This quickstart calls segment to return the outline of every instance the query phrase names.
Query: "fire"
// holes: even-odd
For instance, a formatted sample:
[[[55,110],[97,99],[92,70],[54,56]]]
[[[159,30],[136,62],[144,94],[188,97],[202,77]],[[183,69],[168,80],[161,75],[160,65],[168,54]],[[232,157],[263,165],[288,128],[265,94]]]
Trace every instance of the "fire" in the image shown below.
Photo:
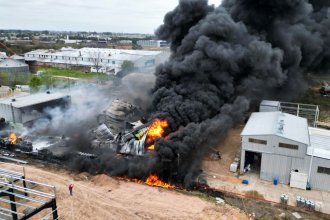
[[[158,176],[153,174],[150,174],[148,178],[144,181],[139,179],[123,177],[114,177],[117,179],[127,181],[129,182],[133,182],[141,184],[146,184],[146,185],[159,187],[166,188],[175,188],[175,185],[170,184],[168,183],[162,182],[164,181],[159,180]]]
[[[15,133],[10,133],[9,138],[10,143],[12,144],[16,144],[17,142],[17,137]]]
[[[145,184],[152,186],[155,186],[165,188],[175,188],[175,186],[164,182],[158,179],[159,178],[155,175],[151,174],[147,179],[145,182]]]
[[[154,142],[156,138],[164,137],[165,130],[168,126],[168,121],[166,120],[161,119],[157,119],[149,126],[147,134],[147,139],[146,143],[148,144],[152,144],[148,147],[148,150],[154,150],[155,148]]]
[[[155,145],[152,145],[148,147],[148,150],[155,150]]]

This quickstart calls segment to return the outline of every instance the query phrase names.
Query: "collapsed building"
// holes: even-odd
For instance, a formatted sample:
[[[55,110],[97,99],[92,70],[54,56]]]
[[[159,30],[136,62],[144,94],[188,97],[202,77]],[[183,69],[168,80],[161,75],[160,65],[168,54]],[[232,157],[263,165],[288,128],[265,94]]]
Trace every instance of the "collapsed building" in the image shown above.
[[[135,121],[138,117],[138,111],[137,107],[129,103],[122,100],[116,99],[114,99],[109,108],[104,111],[103,112],[103,113],[99,115],[98,120],[99,124],[103,123],[109,128],[112,133],[117,134],[127,129],[131,129],[133,124],[129,123]]]

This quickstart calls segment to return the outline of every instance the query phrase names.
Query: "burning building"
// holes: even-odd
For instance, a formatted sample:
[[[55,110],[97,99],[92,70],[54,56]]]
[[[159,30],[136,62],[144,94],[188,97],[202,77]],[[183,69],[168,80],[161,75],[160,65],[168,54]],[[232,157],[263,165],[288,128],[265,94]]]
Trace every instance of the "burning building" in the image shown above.
[[[47,116],[44,110],[48,108],[52,108],[57,106],[62,107],[67,107],[70,103],[70,96],[60,93],[56,93],[47,92],[43,93],[38,93],[29,95],[21,96],[6,98],[0,100],[0,117],[4,118],[6,121],[10,121],[16,123],[23,123],[23,124],[31,122],[35,120],[43,117],[47,117]]]

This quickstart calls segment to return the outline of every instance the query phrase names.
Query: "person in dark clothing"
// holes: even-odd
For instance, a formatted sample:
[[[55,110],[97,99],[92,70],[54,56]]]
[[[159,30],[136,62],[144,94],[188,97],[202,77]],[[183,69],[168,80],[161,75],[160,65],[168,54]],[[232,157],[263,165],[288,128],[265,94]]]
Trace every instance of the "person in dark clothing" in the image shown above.
[[[73,184],[70,184],[69,187],[70,194],[72,197],[73,193],[73,186],[74,188]]]

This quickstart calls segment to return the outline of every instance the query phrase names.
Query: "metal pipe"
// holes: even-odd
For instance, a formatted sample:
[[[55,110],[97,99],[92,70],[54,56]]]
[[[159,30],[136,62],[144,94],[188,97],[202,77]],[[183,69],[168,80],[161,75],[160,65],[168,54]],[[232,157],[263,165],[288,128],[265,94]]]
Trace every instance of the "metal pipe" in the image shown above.
[[[12,201],[0,198],[0,201],[6,203],[14,203],[18,205],[25,206],[31,208],[36,208],[36,207],[25,204],[18,202],[12,202]]]
[[[21,173],[16,172],[3,169],[0,169],[0,173],[1,171],[7,173],[11,173],[21,175],[23,174]]]
[[[14,109],[12,103],[10,103],[12,114],[13,122],[16,123],[15,120]]]
[[[46,202],[47,201],[31,198],[32,197],[28,197],[18,194],[9,192],[4,190],[0,190],[0,194],[1,193],[3,192],[9,195],[13,195],[20,198],[28,200],[42,204],[45,204]]]
[[[19,186],[13,185],[13,188],[14,186],[16,190],[23,192],[27,191],[32,194],[39,195],[43,197],[50,198],[54,198],[54,195],[40,191],[27,188],[26,188]],[[9,186],[12,185],[5,182],[0,181],[0,185],[3,184],[5,186]]]
[[[23,217],[24,214],[18,212],[12,211],[12,210],[1,207],[0,206],[0,210],[12,213],[19,215],[22,215]]]

